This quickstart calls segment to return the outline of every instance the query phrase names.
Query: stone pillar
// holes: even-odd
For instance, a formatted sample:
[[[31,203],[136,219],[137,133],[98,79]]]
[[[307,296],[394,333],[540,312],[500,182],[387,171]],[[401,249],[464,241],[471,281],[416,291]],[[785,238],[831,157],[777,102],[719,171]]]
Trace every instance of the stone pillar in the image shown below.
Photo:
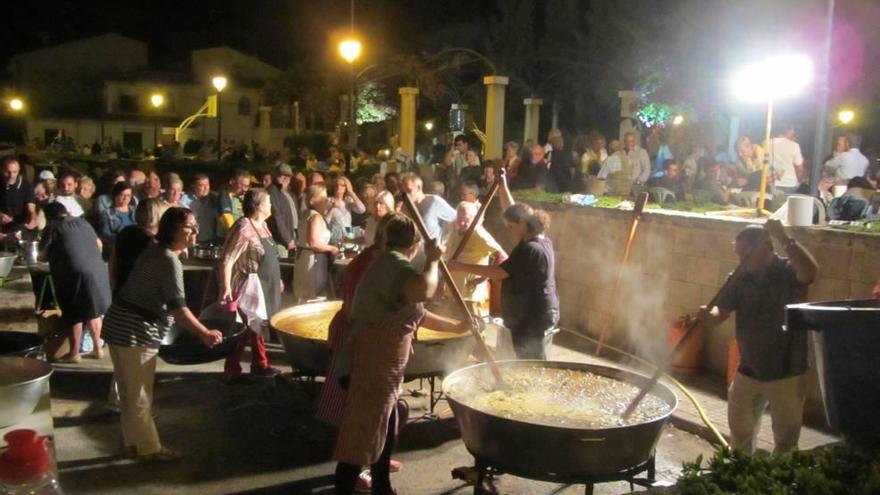
[[[293,116],[292,126],[293,134],[297,135],[301,133],[300,112],[300,106],[299,101],[294,101],[292,107],[292,118]]]
[[[539,143],[538,139],[540,116],[540,109],[543,103],[543,99],[537,98],[526,98],[523,102],[525,107],[524,132],[522,146],[525,147],[527,142]]]
[[[505,76],[485,76],[483,81],[487,88],[486,113],[486,126],[485,131],[486,137],[486,141],[483,158],[490,160],[502,158],[503,141],[504,121],[505,86],[509,83],[509,78]]]
[[[624,135],[628,132],[636,132],[632,120],[636,118],[635,111],[636,113],[635,104],[638,97],[638,92],[631,90],[621,90],[617,93],[621,101],[621,108],[620,115],[621,119],[619,131],[619,139],[622,140]]]
[[[401,99],[400,116],[399,123],[400,121],[399,144],[403,151],[411,160],[415,159],[416,108],[419,91],[418,87],[400,87],[399,94]]]
[[[271,114],[272,106],[259,106],[258,110],[259,114],[258,118],[257,143],[266,150],[268,151],[271,137]]]

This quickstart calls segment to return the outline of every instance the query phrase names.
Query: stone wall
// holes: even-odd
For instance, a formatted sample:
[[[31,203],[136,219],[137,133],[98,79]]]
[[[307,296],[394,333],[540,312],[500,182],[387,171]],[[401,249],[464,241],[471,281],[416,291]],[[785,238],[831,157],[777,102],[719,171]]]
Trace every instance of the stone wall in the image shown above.
[[[556,274],[561,306],[561,326],[596,337],[612,310],[615,323],[612,333],[614,342],[629,342],[651,358],[665,355],[666,332],[670,322],[682,315],[695,312],[698,307],[711,299],[737,264],[732,242],[737,232],[751,221],[744,219],[665,211],[646,211],[641,222],[617,298],[612,300],[613,288],[632,218],[631,211],[544,204],[539,206],[551,212],[552,222],[549,232],[556,249]],[[805,244],[820,263],[820,278],[809,288],[809,300],[820,300],[870,297],[873,284],[880,279],[880,236],[852,234],[825,228],[789,228],[790,235]],[[725,374],[727,364],[728,344],[733,335],[733,318],[722,326],[706,333],[704,360],[704,368],[716,374]],[[493,232],[500,231],[495,223]],[[818,397],[815,386],[812,395]]]

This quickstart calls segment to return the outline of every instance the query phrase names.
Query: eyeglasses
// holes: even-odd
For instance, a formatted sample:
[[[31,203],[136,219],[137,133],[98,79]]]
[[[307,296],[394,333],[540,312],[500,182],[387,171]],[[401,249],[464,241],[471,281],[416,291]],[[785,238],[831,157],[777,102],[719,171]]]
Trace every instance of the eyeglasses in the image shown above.
[[[199,232],[199,228],[198,224],[187,224],[183,226],[185,227],[184,228],[188,229],[194,234],[198,233]]]

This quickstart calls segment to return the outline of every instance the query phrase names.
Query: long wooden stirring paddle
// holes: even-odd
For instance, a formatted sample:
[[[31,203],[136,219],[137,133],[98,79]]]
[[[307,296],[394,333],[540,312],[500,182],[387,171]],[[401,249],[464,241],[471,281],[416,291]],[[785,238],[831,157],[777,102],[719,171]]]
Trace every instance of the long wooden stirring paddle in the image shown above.
[[[482,354],[496,382],[496,385],[499,389],[505,387],[505,383],[501,374],[500,369],[486,343],[476,326],[472,323],[470,326],[471,333],[476,340]],[[471,312],[469,307],[455,283],[445,262],[441,258],[439,261],[439,267],[443,278],[449,286],[458,305],[459,305],[470,322],[474,322],[474,316]],[[430,238],[420,213],[407,194],[403,193],[403,198],[404,204],[411,213],[414,221],[422,237],[426,240]]]
[[[694,330],[700,322],[694,317],[685,329],[685,333],[673,348],[667,360],[663,365],[659,366],[645,385],[630,403],[624,411],[622,415],[622,419],[628,419],[648,393],[654,387],[665,372],[672,361],[684,346],[692,335]],[[722,294],[724,294],[731,283],[734,279],[739,278],[743,264],[741,263],[728,278],[722,286],[716,293],[708,305],[709,310],[716,306]]]
[[[622,258],[609,299],[610,303],[609,308],[600,332],[599,341],[595,351],[595,356],[599,356],[614,323],[616,315],[615,309],[617,305],[617,299],[623,279],[624,270],[630,256],[640,221],[649,197],[648,192],[643,192],[636,199],[634,204],[633,215],[629,232]]]
[[[462,238],[456,249],[453,253],[450,259],[454,261],[458,259],[480,222],[483,218],[498,190],[500,185],[500,181],[496,180],[491,187],[488,195],[476,214]]]

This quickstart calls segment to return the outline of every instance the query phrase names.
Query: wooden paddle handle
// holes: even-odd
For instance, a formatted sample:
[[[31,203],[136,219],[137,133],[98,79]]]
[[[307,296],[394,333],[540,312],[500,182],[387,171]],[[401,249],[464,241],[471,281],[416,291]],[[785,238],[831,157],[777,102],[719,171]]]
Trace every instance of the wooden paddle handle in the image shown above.
[[[491,187],[491,188],[487,197],[475,216],[450,259],[454,261],[460,256],[479,223],[483,218],[490,204],[494,198],[500,186],[500,180],[496,180]]]
[[[640,403],[648,393],[654,387],[666,370],[669,364],[684,346],[692,335],[699,322],[695,317],[687,326],[684,334],[671,351],[667,362],[657,368],[645,386],[641,388],[639,392],[627,407],[622,415],[623,419],[627,419],[633,413]],[[724,294],[732,281],[740,276],[743,264],[740,264],[715,294],[707,306],[711,310],[718,302],[722,294]]]
[[[466,316],[469,320],[471,333],[476,340],[479,347],[495,379],[499,384],[503,384],[504,382],[496,362],[483,337],[473,323],[474,317],[471,312],[469,307],[455,283],[445,262],[441,258],[438,262],[440,271],[443,278],[450,288],[457,303],[461,308]],[[408,195],[404,193],[403,198],[404,204],[411,213],[414,221],[422,237],[426,240],[430,238],[423,220],[418,210],[412,202]]]

